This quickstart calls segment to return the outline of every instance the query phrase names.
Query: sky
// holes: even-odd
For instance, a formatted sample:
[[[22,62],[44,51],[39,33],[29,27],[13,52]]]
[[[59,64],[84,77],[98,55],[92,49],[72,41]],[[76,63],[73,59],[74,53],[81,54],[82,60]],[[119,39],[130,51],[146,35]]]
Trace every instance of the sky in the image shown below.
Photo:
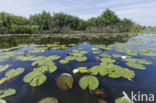
[[[102,14],[103,11],[107,8],[111,9],[112,10],[121,18],[128,18],[132,20],[138,24],[145,26],[156,26],[156,0],[1,0],[0,3],[0,12],[4,11],[7,12],[17,15],[27,17],[27,18],[31,15],[42,12],[44,10],[50,12],[51,14],[59,12],[63,12],[69,14],[77,16],[85,20],[86,20],[92,17],[96,17]]]

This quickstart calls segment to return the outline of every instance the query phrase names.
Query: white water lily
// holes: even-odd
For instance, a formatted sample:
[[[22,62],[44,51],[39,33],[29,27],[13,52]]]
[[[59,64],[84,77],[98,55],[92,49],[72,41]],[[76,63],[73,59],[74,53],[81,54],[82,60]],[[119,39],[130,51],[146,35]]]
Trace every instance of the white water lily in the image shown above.
[[[79,72],[78,69],[74,69],[73,72],[75,74]]]
[[[125,56],[121,56],[121,59],[126,59],[128,57]]]
[[[93,51],[97,50],[97,48],[92,48]]]

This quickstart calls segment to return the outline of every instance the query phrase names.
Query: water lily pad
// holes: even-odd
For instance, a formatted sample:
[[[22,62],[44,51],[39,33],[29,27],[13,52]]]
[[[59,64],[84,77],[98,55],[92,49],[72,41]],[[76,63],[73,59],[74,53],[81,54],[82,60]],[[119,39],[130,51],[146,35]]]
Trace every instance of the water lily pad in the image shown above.
[[[109,63],[113,63],[117,60],[110,58],[101,58],[102,63],[103,62]]]
[[[57,86],[61,89],[66,91],[67,90],[70,88],[71,89],[73,85],[74,81],[73,77],[72,76],[72,75],[65,73],[61,74],[58,78],[57,76],[56,82]]]
[[[89,90],[94,90],[99,86],[99,82],[97,78],[93,76],[84,76],[80,79],[79,84],[82,89],[86,89],[88,87]]]
[[[52,97],[48,97],[44,98],[37,103],[58,103],[58,100],[56,98]]]
[[[8,69],[11,65],[7,64],[8,65],[0,65],[0,72],[2,72]]]
[[[117,54],[113,54],[111,55],[115,58],[118,58],[122,56]]]
[[[125,64],[127,64],[127,65],[133,68],[145,70],[146,68],[144,65],[136,63],[130,62],[129,62]]]
[[[80,73],[87,73],[88,72],[88,68],[86,67],[80,67],[78,68],[77,68]]]
[[[8,88],[10,89],[4,90],[0,90],[0,98],[3,98],[14,95],[15,93],[16,95],[16,90],[14,89]]]
[[[132,103],[132,102],[124,98],[117,98],[115,101],[115,103]]]
[[[24,68],[18,68],[16,69],[12,69],[5,74],[6,77],[11,77],[12,78],[21,74],[24,72]]]
[[[141,53],[141,55],[150,56],[156,56],[156,54],[152,53]]]
[[[24,75],[23,81],[24,79],[24,82],[28,83],[33,87],[42,85],[46,80],[47,78],[42,72],[36,71],[35,71],[28,73],[25,77]]]

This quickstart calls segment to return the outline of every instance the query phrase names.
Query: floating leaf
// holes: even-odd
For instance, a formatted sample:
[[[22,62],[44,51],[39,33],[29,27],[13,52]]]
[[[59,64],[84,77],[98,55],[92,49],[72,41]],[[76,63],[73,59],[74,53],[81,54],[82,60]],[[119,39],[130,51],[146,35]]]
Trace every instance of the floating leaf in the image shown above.
[[[65,73],[61,74],[58,78],[57,76],[56,82],[57,86],[61,89],[66,91],[67,90],[70,88],[71,89],[73,85],[74,81],[73,77],[72,76],[72,75]]]
[[[6,77],[8,77],[12,78],[17,76],[23,73],[24,72],[24,68],[19,68],[15,69],[12,69],[5,74]]]
[[[102,63],[103,62],[109,63],[113,63],[117,60],[110,58],[101,58]]]
[[[92,76],[84,76],[80,79],[79,84],[82,89],[86,89],[88,86],[89,90],[94,90],[99,86],[99,82],[96,77]]]
[[[113,54],[111,55],[115,58],[118,58],[122,56],[117,54]]]
[[[156,54],[152,53],[141,53],[141,55],[150,56],[156,56]]]
[[[144,65],[136,63],[130,62],[129,62],[125,64],[127,64],[127,65],[133,68],[145,70],[146,68]]]
[[[115,103],[134,103],[124,98],[117,98],[115,101]]]
[[[58,103],[58,100],[56,98],[52,97],[48,97],[44,98],[37,103]]]
[[[46,80],[47,78],[42,72],[36,71],[35,71],[28,73],[25,77],[24,75],[23,81],[24,79],[24,82],[28,83],[33,87],[42,85]]]
[[[87,73],[88,72],[88,68],[86,67],[80,67],[78,68],[77,68],[80,73]]]
[[[11,65],[7,64],[8,65],[0,65],[0,72],[2,72],[8,69]]]
[[[16,93],[15,89],[12,89],[10,88],[6,90],[0,90],[0,98],[3,98],[14,95],[15,93],[16,95]]]

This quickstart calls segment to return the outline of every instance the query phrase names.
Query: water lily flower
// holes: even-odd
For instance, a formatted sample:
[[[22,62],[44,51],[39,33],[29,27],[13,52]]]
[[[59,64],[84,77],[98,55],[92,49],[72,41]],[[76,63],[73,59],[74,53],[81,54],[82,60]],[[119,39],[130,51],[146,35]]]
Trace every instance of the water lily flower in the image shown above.
[[[73,72],[74,74],[78,73],[78,69],[74,69]]]
[[[96,48],[92,48],[93,51],[98,50]]]
[[[126,59],[128,57],[125,56],[121,56],[121,59]]]

